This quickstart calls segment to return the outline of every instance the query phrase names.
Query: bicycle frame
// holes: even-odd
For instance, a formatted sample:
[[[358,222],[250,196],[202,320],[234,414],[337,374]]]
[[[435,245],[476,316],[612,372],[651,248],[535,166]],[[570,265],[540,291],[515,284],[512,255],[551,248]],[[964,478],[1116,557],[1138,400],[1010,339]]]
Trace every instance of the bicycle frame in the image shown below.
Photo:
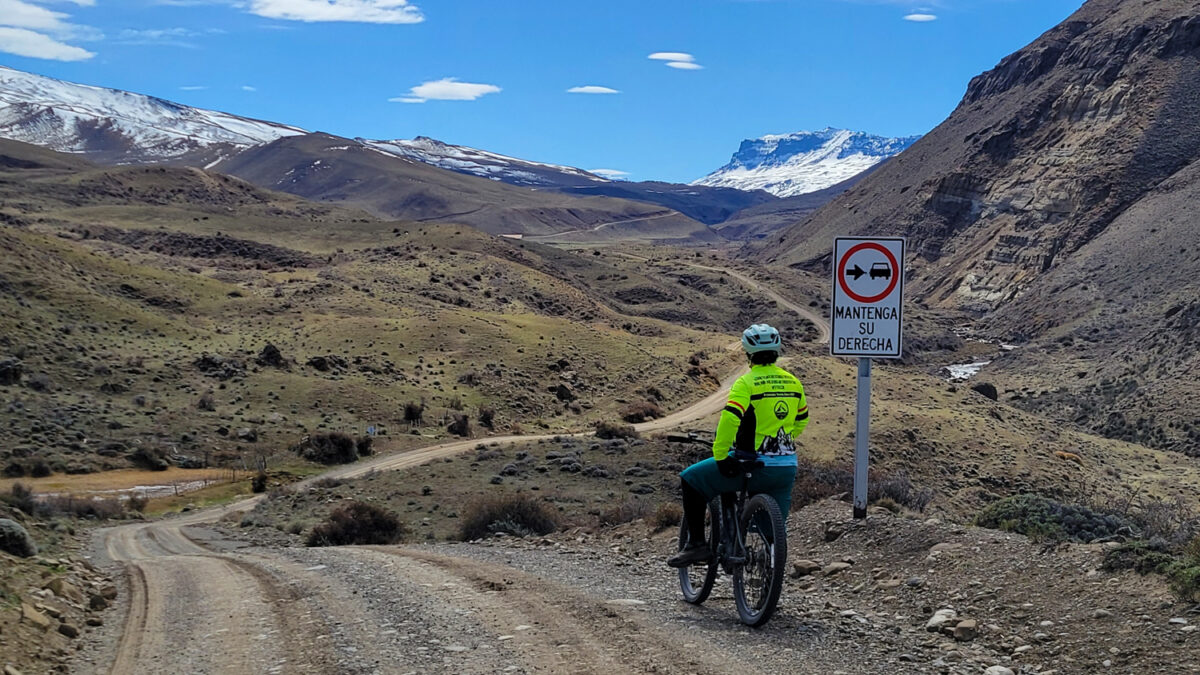
[[[749,480],[751,476],[751,467],[747,467],[743,475],[742,487],[737,493],[726,493],[721,495],[721,540],[716,553],[722,567],[726,574],[733,574],[735,568],[746,563],[747,555],[744,543],[744,537],[741,531],[740,516],[747,498]]]

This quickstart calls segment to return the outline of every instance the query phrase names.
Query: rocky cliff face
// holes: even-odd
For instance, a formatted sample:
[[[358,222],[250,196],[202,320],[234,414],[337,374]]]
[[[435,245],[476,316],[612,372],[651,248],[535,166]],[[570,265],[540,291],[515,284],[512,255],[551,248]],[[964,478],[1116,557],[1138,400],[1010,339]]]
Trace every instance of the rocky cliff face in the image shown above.
[[[915,289],[925,300],[987,312],[1013,300],[1042,275],[1102,232],[1115,218],[1149,190],[1200,156],[1200,69],[1196,68],[1200,34],[1200,2],[1173,0],[1144,3],[1091,0],[1067,21],[971,82],[961,104],[946,122],[839,200],[784,234],[779,261],[797,263],[815,260],[827,252],[833,235],[865,232],[909,235],[917,255]]]
[[[1200,387],[1194,375],[1200,371],[1190,309],[1200,293],[1200,252],[1195,243],[1200,221],[1194,199],[1200,192],[1200,18],[1197,0],[1122,1],[1091,0],[1069,19],[971,82],[961,103],[946,122],[823,210],[772,240],[780,263],[824,267],[834,236],[845,234],[901,234],[910,237],[910,299],[936,306],[963,309],[980,316],[979,329],[1024,346],[989,367],[1006,400],[1115,437],[1200,455]]]

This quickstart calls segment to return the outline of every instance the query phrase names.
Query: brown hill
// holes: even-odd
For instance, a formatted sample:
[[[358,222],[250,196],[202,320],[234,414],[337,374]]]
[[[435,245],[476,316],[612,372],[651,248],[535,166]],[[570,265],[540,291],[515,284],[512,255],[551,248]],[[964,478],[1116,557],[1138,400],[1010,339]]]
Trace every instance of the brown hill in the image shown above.
[[[771,242],[779,251],[777,263],[825,267],[834,235],[903,234],[910,238],[911,297],[930,305],[965,309],[989,318],[982,326],[999,337],[1035,344],[1006,358],[1019,400],[1030,406],[1040,399],[1082,398],[1055,413],[1120,437],[1135,437],[1167,447],[1184,448],[1195,424],[1181,402],[1197,400],[1195,378],[1178,377],[1195,369],[1188,310],[1197,294],[1200,264],[1193,247],[1197,220],[1188,202],[1198,177],[1189,165],[1200,157],[1200,72],[1195,65],[1200,42],[1200,2],[1171,0],[1145,3],[1091,0],[1069,19],[971,82],[962,102],[946,122],[853,189]],[[1134,391],[1146,391],[1132,409],[1123,409]],[[1066,362],[1085,361],[1063,381]],[[1132,362],[1112,362],[1116,355],[1129,355]]]
[[[319,201],[341,203],[363,208],[381,217],[420,221],[459,222],[496,234],[553,234],[571,231],[587,231],[605,224],[637,223],[637,231],[649,239],[693,239],[707,242],[718,239],[705,226],[671,210],[655,205],[605,197],[579,198],[546,191],[536,191],[440,169],[427,164],[377,151],[351,140],[323,134],[284,138],[264,146],[254,147],[221,164],[221,170],[259,185]]]

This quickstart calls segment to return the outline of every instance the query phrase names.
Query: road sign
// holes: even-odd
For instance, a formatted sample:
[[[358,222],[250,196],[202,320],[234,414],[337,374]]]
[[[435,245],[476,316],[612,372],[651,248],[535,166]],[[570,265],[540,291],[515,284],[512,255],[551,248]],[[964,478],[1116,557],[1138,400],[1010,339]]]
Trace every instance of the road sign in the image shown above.
[[[905,238],[862,238],[840,237],[835,240],[833,274],[833,293],[830,348],[832,355],[871,358],[899,358],[902,354],[903,281]]]

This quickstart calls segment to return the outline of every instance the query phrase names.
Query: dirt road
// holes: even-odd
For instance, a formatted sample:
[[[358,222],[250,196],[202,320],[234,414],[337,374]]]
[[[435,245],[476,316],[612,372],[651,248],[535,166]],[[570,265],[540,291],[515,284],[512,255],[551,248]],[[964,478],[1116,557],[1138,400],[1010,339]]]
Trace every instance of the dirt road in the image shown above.
[[[230,512],[252,509],[259,496],[228,505],[160,521],[100,530],[97,539],[97,559],[124,566],[127,580],[127,614],[116,650],[94,652],[91,663],[77,663],[76,671],[120,674],[147,673],[198,673],[613,672],[716,672],[731,669],[721,652],[636,611],[645,601],[580,591],[570,583],[522,573],[507,565],[408,549],[296,549],[244,548],[214,535],[208,526]],[[371,472],[403,469],[473,449],[480,440],[464,440],[369,460],[329,471],[323,477],[351,478]],[[728,388],[741,371],[727,375],[720,389],[704,399],[661,419],[635,425],[643,433],[669,429],[717,413],[724,405]],[[551,436],[491,437],[488,442],[509,443]]]

